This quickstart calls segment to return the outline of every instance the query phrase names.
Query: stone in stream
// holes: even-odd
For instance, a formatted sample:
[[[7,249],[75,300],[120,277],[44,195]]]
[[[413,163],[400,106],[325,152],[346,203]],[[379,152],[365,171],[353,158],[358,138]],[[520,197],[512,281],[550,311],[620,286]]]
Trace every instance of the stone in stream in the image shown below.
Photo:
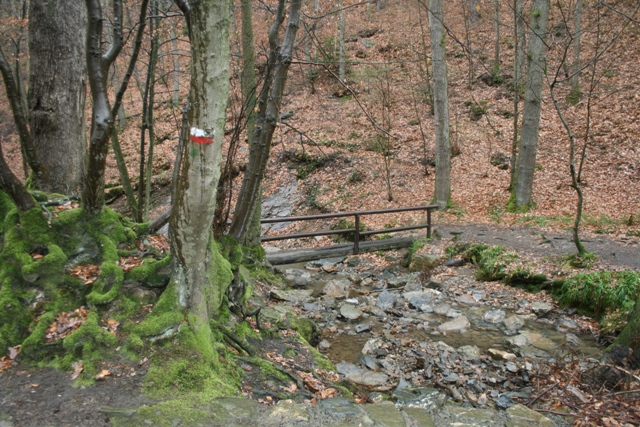
[[[334,258],[330,258],[311,261],[306,264],[305,267],[310,268],[322,268],[322,267],[327,265],[331,266],[335,266],[338,264],[342,263],[345,259],[347,257],[336,257]]]
[[[392,402],[384,401],[374,405],[365,405],[362,407],[366,412],[371,420],[377,425],[392,427],[405,427],[405,421],[403,415],[395,406]]]
[[[575,321],[574,321],[570,319],[559,319],[556,325],[556,330],[559,332],[563,332],[576,331],[579,329]]]
[[[557,349],[558,345],[552,340],[543,336],[539,333],[535,332],[523,332],[521,335],[525,336],[531,344],[533,346],[544,351],[551,352]]]
[[[451,332],[457,332],[468,329],[470,327],[470,323],[466,316],[462,315],[452,321],[446,322],[438,326],[438,331],[448,333]]]
[[[520,317],[516,315],[512,315],[504,320],[504,324],[508,331],[517,331],[521,329],[524,325],[524,321]]]
[[[346,304],[346,303],[341,306],[340,311],[341,316],[349,320],[356,320],[362,317],[363,313],[361,310],[351,304]]]
[[[452,308],[451,308],[445,313],[446,317],[451,318],[457,318],[461,316],[462,314],[463,313],[459,310]]]
[[[505,360],[512,361],[518,358],[515,354],[496,349],[488,349],[487,351],[489,355],[493,358],[497,360]]]
[[[435,279],[430,279],[425,286],[426,288],[438,290],[444,288],[444,284],[440,281]]]
[[[516,348],[520,348],[528,346],[531,344],[529,340],[526,335],[522,334],[521,334],[514,336],[507,339],[507,344],[512,347]]]
[[[514,405],[515,403],[511,397],[510,397],[505,394],[501,394],[496,401],[496,406],[500,409],[507,409]]]
[[[378,371],[380,370],[380,366],[378,362],[372,357],[370,355],[366,355],[361,353],[359,357],[358,358],[357,365],[367,367],[369,370],[374,371]]]
[[[534,302],[531,307],[531,311],[535,314],[540,317],[544,316],[553,310],[553,306],[550,304],[542,302]]]
[[[437,314],[444,315],[448,312],[451,307],[449,304],[439,304],[434,307],[434,312]]]
[[[379,294],[377,299],[376,302],[376,306],[383,310],[387,310],[392,308],[394,304],[396,297],[395,295],[385,290]]]
[[[340,374],[344,375],[346,379],[354,383],[371,387],[378,387],[386,384],[388,380],[388,376],[386,374],[379,372],[373,372],[359,368],[355,365],[344,362],[336,363],[336,369]]]
[[[376,353],[383,345],[383,341],[379,338],[371,338],[366,342],[361,351],[362,354],[367,355],[372,355]]]
[[[564,343],[570,347],[575,348],[576,348],[582,345],[582,341],[575,335],[571,333],[567,333],[565,336]]]
[[[458,348],[457,351],[460,355],[466,358],[471,359],[479,359],[480,357],[480,350],[477,346],[473,345],[466,345]]]
[[[362,323],[364,324],[359,324],[354,327],[355,332],[358,333],[366,332],[371,330],[371,325],[367,323]]]
[[[463,294],[457,298],[457,302],[464,304],[470,305],[474,305],[478,302],[476,298],[475,298],[471,295],[467,294]]]
[[[483,314],[483,320],[486,322],[494,324],[498,323],[504,320],[506,315],[504,311],[499,309],[495,310],[492,310],[488,311]]]
[[[277,299],[294,303],[303,303],[309,301],[311,298],[312,290],[289,290],[273,289],[270,293],[271,297]]]
[[[326,297],[331,298],[340,299],[348,297],[348,291],[350,286],[350,282],[345,279],[336,279],[334,280],[330,280],[326,285],[323,290]]]
[[[329,350],[327,349],[331,348],[331,343],[325,339],[321,341],[318,344],[318,349],[323,350]]]

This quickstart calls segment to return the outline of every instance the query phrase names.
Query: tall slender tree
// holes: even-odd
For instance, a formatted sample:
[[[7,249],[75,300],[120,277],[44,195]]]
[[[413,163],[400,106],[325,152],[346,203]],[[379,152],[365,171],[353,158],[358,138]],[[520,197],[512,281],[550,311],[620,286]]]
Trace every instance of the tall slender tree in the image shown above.
[[[433,77],[434,119],[436,135],[436,169],[434,202],[442,209],[446,208],[450,202],[451,196],[451,182],[450,173],[451,165],[449,119],[448,81],[447,72],[443,5],[442,0],[429,0],[429,23],[432,55]]]
[[[527,59],[527,77],[525,87],[522,130],[516,169],[516,180],[510,205],[510,209],[517,210],[527,209],[533,204],[532,196],[536,157],[539,134],[539,129],[542,101],[542,94],[543,80],[546,68],[546,53],[547,49],[546,42],[548,17],[550,4],[548,0],[534,0],[531,9],[531,14],[529,44]]]

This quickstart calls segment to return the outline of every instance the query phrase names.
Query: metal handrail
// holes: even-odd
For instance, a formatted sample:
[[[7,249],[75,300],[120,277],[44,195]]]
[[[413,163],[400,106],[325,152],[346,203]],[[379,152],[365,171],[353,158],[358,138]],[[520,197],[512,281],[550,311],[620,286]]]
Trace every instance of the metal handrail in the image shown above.
[[[311,232],[273,236],[261,237],[261,242],[320,236],[339,234],[354,233],[354,247],[353,252],[356,256],[359,252],[359,247],[360,237],[402,231],[427,228],[427,237],[430,238],[432,229],[431,222],[431,211],[438,208],[438,205],[433,205],[388,209],[346,212],[293,217],[273,218],[266,218],[261,220],[261,224],[303,221],[347,217],[354,216],[355,227],[335,230],[323,230],[316,232]],[[417,225],[376,230],[360,231],[360,216],[392,213],[412,211],[418,210],[427,210],[427,223]]]

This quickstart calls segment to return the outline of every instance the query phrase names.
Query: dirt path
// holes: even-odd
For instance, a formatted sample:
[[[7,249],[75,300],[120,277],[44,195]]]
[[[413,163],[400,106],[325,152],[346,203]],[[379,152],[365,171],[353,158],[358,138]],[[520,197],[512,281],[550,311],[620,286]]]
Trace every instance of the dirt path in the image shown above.
[[[509,247],[526,254],[532,254],[538,256],[560,256],[574,254],[576,250],[569,231],[549,231],[538,228],[528,227],[502,227],[484,224],[474,224],[470,225],[436,225],[433,232],[447,239],[458,235],[458,241],[467,242],[475,242]],[[614,238],[604,235],[593,235],[591,236],[582,236],[582,241],[588,251],[594,252],[603,263],[622,268],[640,270],[640,246],[639,239],[630,237]]]

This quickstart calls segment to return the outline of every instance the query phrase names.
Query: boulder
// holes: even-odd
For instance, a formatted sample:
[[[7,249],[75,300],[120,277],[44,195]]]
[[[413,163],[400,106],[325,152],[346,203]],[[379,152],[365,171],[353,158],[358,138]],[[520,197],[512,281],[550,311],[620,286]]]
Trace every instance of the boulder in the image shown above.
[[[460,316],[455,319],[451,321],[442,324],[437,327],[440,332],[457,332],[468,329],[470,327],[470,323],[466,316]]]
[[[438,256],[424,253],[424,254],[413,254],[409,267],[410,272],[421,272],[423,271],[428,272],[432,270],[441,264],[441,260]]]

